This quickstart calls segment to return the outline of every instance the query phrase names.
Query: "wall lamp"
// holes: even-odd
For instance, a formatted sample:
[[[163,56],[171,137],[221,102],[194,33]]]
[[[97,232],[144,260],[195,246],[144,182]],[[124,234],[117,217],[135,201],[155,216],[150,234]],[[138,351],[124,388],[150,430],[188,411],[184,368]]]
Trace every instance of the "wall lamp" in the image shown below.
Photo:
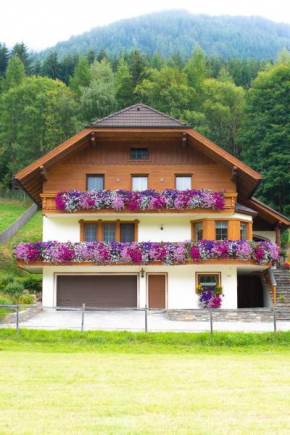
[[[145,274],[145,270],[142,268],[140,272],[141,279],[142,278],[144,278]]]

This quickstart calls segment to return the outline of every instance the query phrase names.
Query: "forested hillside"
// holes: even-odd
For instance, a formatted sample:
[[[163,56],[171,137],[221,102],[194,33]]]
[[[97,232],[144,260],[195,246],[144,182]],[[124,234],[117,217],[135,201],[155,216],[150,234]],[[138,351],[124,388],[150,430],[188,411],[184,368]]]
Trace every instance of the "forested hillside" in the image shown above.
[[[184,121],[263,174],[264,180],[256,195],[261,199],[281,212],[290,214],[290,53],[286,50],[282,51],[275,62],[232,58],[226,59],[206,56],[203,50],[198,46],[187,60],[179,52],[168,58],[156,53],[151,57],[136,50],[127,51],[117,58],[101,50],[96,54],[90,51],[81,56],[69,54],[60,60],[54,51],[42,62],[31,58],[24,44],[17,44],[10,53],[4,45],[0,46],[0,188],[10,188],[14,186],[13,175],[18,171],[78,131],[86,124],[137,102],[142,102]]]
[[[122,52],[134,48],[151,55],[156,51],[167,57],[178,52],[184,57],[191,56],[193,50],[198,43],[207,55],[228,58],[235,57],[240,58],[275,59],[278,52],[285,48],[290,48],[290,24],[276,23],[260,17],[193,15],[184,10],[160,12],[124,20],[102,27],[97,27],[88,32],[72,37],[67,41],[59,43],[52,49],[57,52],[60,58],[69,53],[76,53],[81,54],[90,50],[97,52],[103,47],[109,55],[118,55]],[[50,50],[46,50],[41,55],[42,60],[46,57]],[[86,11],[86,13],[97,13],[97,6],[95,11]]]

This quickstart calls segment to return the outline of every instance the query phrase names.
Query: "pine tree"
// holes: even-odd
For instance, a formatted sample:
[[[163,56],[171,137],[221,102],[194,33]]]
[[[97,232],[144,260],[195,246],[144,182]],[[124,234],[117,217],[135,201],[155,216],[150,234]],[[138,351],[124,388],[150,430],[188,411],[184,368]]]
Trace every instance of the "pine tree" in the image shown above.
[[[18,55],[13,55],[9,60],[5,76],[2,83],[2,88],[3,92],[7,92],[8,90],[16,87],[22,84],[23,80],[24,82],[25,74],[24,67]]]
[[[115,75],[116,91],[117,104],[119,109],[124,108],[131,105],[134,101],[134,93],[133,95],[134,88],[133,83],[133,79],[128,66],[127,62],[123,59],[121,59],[117,71]]]
[[[82,86],[83,87],[88,87],[90,84],[92,78],[89,63],[87,58],[84,54],[80,59],[75,68],[73,76],[70,78],[69,82],[69,86],[76,94],[80,95]]]
[[[24,43],[22,42],[23,43],[19,43],[15,44],[13,48],[11,53],[11,57],[15,55],[17,55],[20,59],[24,67],[24,68],[26,75],[30,75],[31,74],[31,70],[32,60],[29,54],[28,55],[28,50]]]
[[[5,75],[3,74],[5,74],[9,59],[9,52],[5,44],[1,44],[0,42],[0,77]]]
[[[60,65],[58,60],[58,56],[57,52],[53,51],[48,54],[48,55],[46,59],[43,64],[42,70],[43,74],[44,75],[52,79],[61,79],[61,74]]]

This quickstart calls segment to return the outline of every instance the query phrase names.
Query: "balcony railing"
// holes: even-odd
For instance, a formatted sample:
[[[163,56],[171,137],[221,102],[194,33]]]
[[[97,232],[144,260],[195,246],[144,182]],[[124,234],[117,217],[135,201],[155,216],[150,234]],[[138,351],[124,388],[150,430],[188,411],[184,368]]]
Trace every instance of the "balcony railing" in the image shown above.
[[[42,206],[44,214],[53,213],[77,213],[81,214],[86,213],[153,213],[188,213],[192,212],[197,213],[233,213],[235,209],[237,197],[237,193],[233,192],[214,192],[206,190],[178,191],[172,189],[161,192],[153,191],[138,192],[126,191],[110,191],[88,192],[77,191],[59,192],[50,192],[41,194],[42,200]]]
[[[279,254],[279,250],[276,244],[268,242],[252,242],[241,240],[234,241],[228,240],[221,241],[204,240],[197,242],[188,241],[173,243],[168,242],[164,243],[148,242],[133,243],[99,242],[62,243],[55,241],[32,243],[21,243],[16,246],[13,252],[18,263],[53,265],[89,264],[94,265],[146,265],[151,264],[178,265],[203,262],[241,263],[268,265],[277,260]]]

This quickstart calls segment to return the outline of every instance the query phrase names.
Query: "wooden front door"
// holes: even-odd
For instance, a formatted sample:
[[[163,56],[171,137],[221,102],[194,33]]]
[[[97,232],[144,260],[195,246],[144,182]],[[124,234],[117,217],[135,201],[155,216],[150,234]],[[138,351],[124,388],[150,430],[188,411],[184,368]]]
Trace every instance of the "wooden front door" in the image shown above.
[[[165,308],[165,285],[166,287],[165,275],[161,275],[149,274],[148,277],[148,298],[149,308]]]

